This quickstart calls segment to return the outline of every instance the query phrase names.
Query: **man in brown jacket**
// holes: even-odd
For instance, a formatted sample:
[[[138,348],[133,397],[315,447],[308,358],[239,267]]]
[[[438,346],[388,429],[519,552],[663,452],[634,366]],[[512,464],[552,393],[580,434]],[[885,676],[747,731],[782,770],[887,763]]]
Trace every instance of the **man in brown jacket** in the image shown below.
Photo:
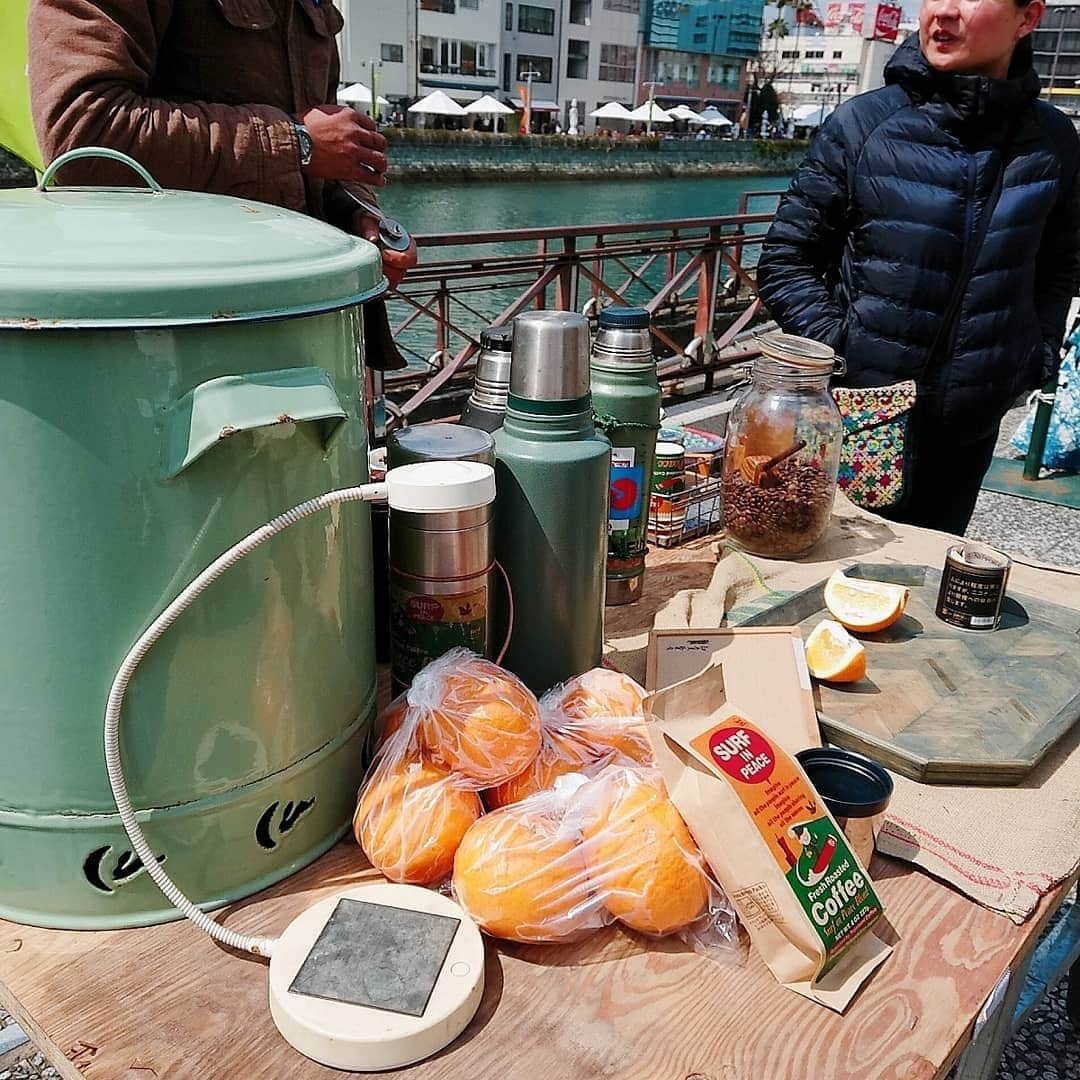
[[[349,190],[374,203],[371,187],[384,185],[386,141],[369,118],[334,103],[340,75],[336,37],[344,21],[331,0],[33,0],[28,24],[31,103],[38,140],[46,163],[74,146],[101,145],[122,151],[142,162],[163,186],[251,198],[310,213],[347,231],[374,240],[378,234],[376,221],[358,207]],[[131,180],[123,165],[92,158],[65,166],[60,178],[66,183],[125,184]],[[394,286],[416,261],[415,246],[404,252],[382,251],[385,273]]]

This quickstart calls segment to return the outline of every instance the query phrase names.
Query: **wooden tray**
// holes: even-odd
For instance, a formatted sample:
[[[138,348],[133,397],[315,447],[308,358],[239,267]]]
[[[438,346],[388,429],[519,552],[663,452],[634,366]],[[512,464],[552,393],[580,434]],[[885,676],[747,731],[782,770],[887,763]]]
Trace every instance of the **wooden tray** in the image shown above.
[[[852,684],[818,684],[815,692],[821,728],[829,742],[867,754],[896,772],[925,783],[1018,785],[1051,747],[1080,717],[1080,612],[1024,596],[1007,594],[999,630],[981,633],[964,631],[941,622],[934,613],[941,574],[930,567],[899,564],[856,564],[845,570],[850,576],[900,583],[912,589],[904,617],[885,631],[860,637],[867,649],[867,678]],[[823,605],[824,581],[749,619],[744,625],[799,625],[805,637],[828,612]]]

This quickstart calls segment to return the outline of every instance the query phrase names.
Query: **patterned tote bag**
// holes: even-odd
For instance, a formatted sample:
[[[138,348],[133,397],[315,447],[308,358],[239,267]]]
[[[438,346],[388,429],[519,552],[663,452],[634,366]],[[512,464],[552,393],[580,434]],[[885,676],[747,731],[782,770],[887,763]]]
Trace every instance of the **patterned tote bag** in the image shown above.
[[[843,418],[844,429],[838,485],[850,501],[871,510],[892,508],[900,504],[905,493],[906,466],[911,450],[910,418],[916,399],[916,384],[912,379],[895,385],[867,388],[836,387],[831,391]]]

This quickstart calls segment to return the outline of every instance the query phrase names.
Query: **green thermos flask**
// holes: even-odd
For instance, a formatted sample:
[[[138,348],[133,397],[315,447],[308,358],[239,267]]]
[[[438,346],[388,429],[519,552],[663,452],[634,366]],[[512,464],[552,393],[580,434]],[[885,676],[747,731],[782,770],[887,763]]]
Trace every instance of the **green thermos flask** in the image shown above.
[[[630,604],[640,597],[644,578],[650,487],[660,415],[661,394],[652,351],[648,312],[641,308],[611,307],[602,310],[591,356],[592,401],[597,426],[612,443],[608,529],[606,603],[610,605]]]
[[[589,330],[586,318],[573,312],[538,311],[522,314],[514,321],[509,394],[503,427],[494,433],[496,453],[495,557],[508,576],[513,600],[509,644],[503,663],[537,693],[597,665],[602,658],[608,480],[611,444],[593,425],[589,387]]]

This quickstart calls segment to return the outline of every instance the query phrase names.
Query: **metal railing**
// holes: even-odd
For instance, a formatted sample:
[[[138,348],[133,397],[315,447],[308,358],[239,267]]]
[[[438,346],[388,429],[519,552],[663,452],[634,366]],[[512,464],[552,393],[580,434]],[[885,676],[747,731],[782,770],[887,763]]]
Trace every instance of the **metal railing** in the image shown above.
[[[409,369],[385,374],[383,388],[398,404],[387,402],[389,428],[404,425],[439,393],[467,375],[479,350],[479,333],[485,325],[507,323],[524,310],[550,308],[595,313],[608,302],[643,305],[655,317],[652,331],[663,355],[657,369],[662,381],[682,380],[694,374],[703,374],[707,391],[717,371],[754,353],[730,347],[761,313],[753,275],[756,252],[774,212],[750,212],[750,203],[778,199],[778,191],[744,192],[735,215],[659,221],[426,235],[416,236],[421,260],[389,302],[396,344],[411,362]]]

